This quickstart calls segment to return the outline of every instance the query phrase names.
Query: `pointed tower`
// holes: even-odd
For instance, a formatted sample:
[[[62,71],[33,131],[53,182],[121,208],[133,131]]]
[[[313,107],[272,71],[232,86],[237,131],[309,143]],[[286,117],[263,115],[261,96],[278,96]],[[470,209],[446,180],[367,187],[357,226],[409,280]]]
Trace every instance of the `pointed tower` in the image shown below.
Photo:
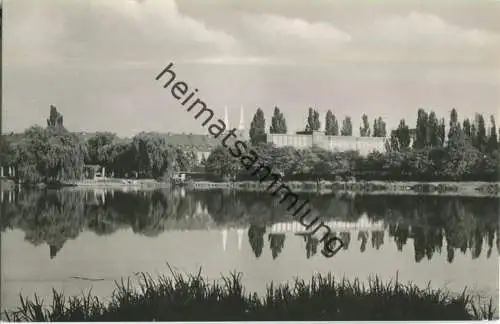
[[[229,124],[228,113],[227,106],[225,106],[224,115],[224,122],[226,126],[226,130],[229,130],[230,129]]]
[[[244,231],[243,229],[237,229],[238,243],[238,249],[240,252],[242,248],[242,244]]]
[[[241,106],[240,111],[240,120],[238,128],[239,131],[243,131],[245,127],[244,122],[244,113],[243,106]]]
[[[239,123],[238,130],[239,137],[244,138],[245,138],[245,130],[244,115],[244,111],[243,106],[241,106],[240,111],[240,119]]]
[[[196,204],[196,214],[199,215],[203,213],[203,209],[200,201],[197,201]]]
[[[227,233],[228,235],[227,229],[223,229],[221,233],[222,233],[222,246],[224,251],[226,250],[227,242]]]

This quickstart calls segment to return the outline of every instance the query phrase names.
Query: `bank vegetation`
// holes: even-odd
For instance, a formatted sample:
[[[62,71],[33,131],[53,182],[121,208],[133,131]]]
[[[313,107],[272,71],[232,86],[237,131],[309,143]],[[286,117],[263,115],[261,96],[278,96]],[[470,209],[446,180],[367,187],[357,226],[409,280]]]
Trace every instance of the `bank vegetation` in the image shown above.
[[[46,307],[40,298],[29,299],[21,297],[21,304],[18,309],[5,314],[8,320],[25,322],[38,321],[46,322],[53,321],[213,321],[230,320],[234,321],[267,320],[396,320],[492,320],[496,315],[490,299],[489,304],[481,305],[465,291],[456,297],[442,291],[429,288],[422,289],[413,284],[402,283],[397,280],[384,282],[377,277],[370,278],[366,284],[357,279],[353,280],[334,277],[331,273],[326,275],[316,275],[309,281],[297,279],[292,283],[269,284],[265,296],[261,297],[254,293],[247,293],[242,284],[242,275],[235,273],[218,281],[210,282],[201,276],[201,271],[196,275],[184,276],[171,270],[172,276],[161,276],[156,279],[142,273],[134,286],[134,280],[123,280],[118,283],[115,291],[108,302],[90,294],[79,297],[66,298],[60,293],[54,291],[52,305]]]

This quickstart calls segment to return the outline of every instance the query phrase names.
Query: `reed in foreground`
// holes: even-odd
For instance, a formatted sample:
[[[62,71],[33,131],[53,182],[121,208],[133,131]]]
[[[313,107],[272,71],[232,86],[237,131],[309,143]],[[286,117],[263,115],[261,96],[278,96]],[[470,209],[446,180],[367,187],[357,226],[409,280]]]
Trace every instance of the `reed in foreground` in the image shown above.
[[[53,291],[53,302],[49,308],[44,308],[43,302],[36,295],[32,301],[21,297],[21,304],[17,310],[6,314],[8,321],[158,321],[247,320],[451,320],[494,319],[494,312],[491,299],[488,306],[476,306],[465,292],[461,296],[452,297],[439,290],[421,289],[412,284],[404,284],[397,282],[382,282],[378,277],[370,279],[366,285],[357,280],[336,279],[332,274],[315,276],[308,282],[296,279],[292,284],[269,285],[265,297],[260,299],[256,293],[246,294],[241,283],[241,274],[234,273],[227,277],[222,277],[222,282],[209,282],[201,276],[201,271],[196,275],[184,276],[171,270],[172,276],[161,276],[156,279],[142,273],[136,281],[139,287],[133,288],[130,280],[118,282],[110,301],[105,302],[90,294],[79,297],[71,297],[66,300],[61,293]]]

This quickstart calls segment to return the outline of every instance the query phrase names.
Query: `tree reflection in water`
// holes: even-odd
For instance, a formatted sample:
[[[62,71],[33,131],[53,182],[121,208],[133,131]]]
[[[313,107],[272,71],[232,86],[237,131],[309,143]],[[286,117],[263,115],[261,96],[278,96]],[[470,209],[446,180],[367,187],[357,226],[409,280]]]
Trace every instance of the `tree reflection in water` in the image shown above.
[[[248,230],[248,236],[250,245],[256,257],[257,258],[258,258],[262,255],[264,244],[264,235],[267,229],[263,226],[259,226],[251,225],[250,226]]]
[[[13,192],[14,199],[1,202],[1,231],[14,228],[24,231],[26,240],[34,245],[47,244],[50,248],[50,256],[54,258],[68,240],[75,239],[82,231],[90,231],[100,235],[110,235],[120,229],[129,228],[135,233],[153,237],[170,230],[185,230],[238,227],[247,230],[250,245],[257,258],[261,256],[264,248],[266,228],[274,223],[291,221],[290,216],[272,196],[261,193],[245,193],[218,191],[188,192],[185,196],[176,191],[157,191],[129,193],[117,191],[109,191],[48,190]],[[473,260],[482,255],[483,246],[487,246],[486,257],[490,258],[495,244],[498,254],[499,246],[499,198],[479,198],[420,196],[348,196],[331,194],[327,195],[308,195],[310,205],[326,220],[335,220],[355,222],[364,214],[373,222],[383,220],[386,228],[382,230],[341,231],[338,235],[344,243],[344,250],[349,247],[352,235],[357,235],[361,253],[365,252],[370,240],[372,249],[378,250],[383,246],[386,232],[400,252],[412,238],[415,262],[419,262],[426,257],[429,261],[435,253],[440,254],[445,243],[447,261],[452,263],[456,252],[470,253]],[[269,233],[267,238],[273,259],[277,259],[284,248],[286,233]],[[315,256],[320,242],[309,235],[303,235],[306,256],[308,258]]]
[[[285,234],[269,234],[268,239],[270,243],[270,247],[272,254],[272,256],[273,260],[277,258],[282,251],[284,247],[285,239]]]

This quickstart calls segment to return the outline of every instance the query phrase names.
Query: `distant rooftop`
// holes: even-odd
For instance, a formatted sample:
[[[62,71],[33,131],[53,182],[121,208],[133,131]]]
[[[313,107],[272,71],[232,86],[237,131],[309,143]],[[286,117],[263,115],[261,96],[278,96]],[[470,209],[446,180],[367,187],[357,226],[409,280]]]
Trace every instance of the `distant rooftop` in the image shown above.
[[[415,128],[411,128],[410,130],[409,128],[409,134],[411,138],[416,138],[416,130]],[[397,129],[395,129],[391,131],[391,135],[396,135]]]
[[[220,144],[220,140],[213,138],[209,135],[195,134],[173,134],[169,133],[167,134],[161,134],[165,136],[167,143],[174,146],[187,147],[193,147],[199,150],[210,150]]]
[[[313,133],[313,131],[308,131],[302,130],[304,131],[298,131],[294,134],[297,135],[312,135]],[[362,136],[356,135],[347,136],[339,135],[327,135],[330,136],[347,137],[352,137],[359,138]],[[326,135],[326,132],[324,131],[316,131],[318,132],[322,134],[322,135]],[[373,136],[369,136],[366,138],[374,138]]]

